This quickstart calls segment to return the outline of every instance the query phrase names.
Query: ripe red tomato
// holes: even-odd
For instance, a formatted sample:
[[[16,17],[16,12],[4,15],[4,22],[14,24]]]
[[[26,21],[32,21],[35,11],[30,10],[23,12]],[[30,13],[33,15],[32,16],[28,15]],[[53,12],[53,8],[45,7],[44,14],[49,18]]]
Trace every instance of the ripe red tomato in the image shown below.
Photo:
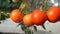
[[[10,14],[10,16],[11,20],[17,23],[20,23],[18,22],[22,21],[24,15],[17,9],[13,10]]]
[[[49,21],[54,23],[58,21],[59,17],[59,7],[55,6],[52,6],[47,12],[47,16]]]
[[[59,22],[60,20],[60,13],[59,14]],[[60,8],[59,7],[59,12],[60,12]]]
[[[28,26],[32,26],[33,24],[31,20],[31,14],[28,14],[24,16],[23,19],[24,24]]]
[[[48,20],[47,13],[48,12],[44,12],[45,19]]]
[[[46,20],[45,17],[44,12],[40,11],[42,10],[37,9],[33,11],[31,17],[32,22],[37,25],[43,25],[44,24]]]

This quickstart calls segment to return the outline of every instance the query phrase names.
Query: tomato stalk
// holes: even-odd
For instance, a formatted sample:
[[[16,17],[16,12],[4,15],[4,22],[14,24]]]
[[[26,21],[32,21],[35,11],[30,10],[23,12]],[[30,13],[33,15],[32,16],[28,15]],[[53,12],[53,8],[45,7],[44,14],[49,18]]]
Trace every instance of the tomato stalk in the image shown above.
[[[21,28],[25,33],[26,34],[33,34],[33,31],[30,29],[28,28],[30,27],[23,24],[25,23],[21,22],[16,26],[21,26]]]
[[[40,26],[44,27],[42,28],[46,30],[45,26],[43,25]]]
[[[49,8],[49,6],[47,4],[47,0],[44,0],[42,5],[40,6],[40,10],[41,8],[45,13]]]

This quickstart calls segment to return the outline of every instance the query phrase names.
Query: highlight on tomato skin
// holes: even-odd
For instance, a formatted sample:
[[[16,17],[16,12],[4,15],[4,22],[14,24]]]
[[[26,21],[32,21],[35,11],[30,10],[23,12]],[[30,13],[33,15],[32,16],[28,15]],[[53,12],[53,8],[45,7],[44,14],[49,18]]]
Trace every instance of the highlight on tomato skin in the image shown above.
[[[16,23],[20,23],[18,22],[22,21],[24,15],[23,15],[19,9],[15,9],[11,11],[13,12],[10,13],[10,16],[11,20],[15,22]]]
[[[54,6],[50,7],[50,8],[47,12],[48,21],[52,23],[56,23],[59,19],[59,13],[60,15],[59,8],[60,7]]]
[[[40,11],[42,10],[36,9],[32,12],[31,18],[32,22],[36,25],[43,25],[45,23],[46,19],[44,13],[45,12]]]
[[[23,19],[23,23],[28,26],[30,26],[34,25],[31,20],[31,14],[28,14],[24,16]]]

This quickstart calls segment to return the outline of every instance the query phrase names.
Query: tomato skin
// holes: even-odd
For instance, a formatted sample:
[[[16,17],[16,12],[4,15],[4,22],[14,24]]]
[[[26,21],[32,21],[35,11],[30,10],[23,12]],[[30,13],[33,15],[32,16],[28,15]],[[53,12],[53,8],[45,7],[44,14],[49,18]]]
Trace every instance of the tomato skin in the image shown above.
[[[17,23],[20,23],[18,22],[22,21],[24,15],[17,9],[13,10],[10,14],[10,16],[11,20]]]
[[[60,21],[60,7],[59,9],[59,23]]]
[[[33,24],[31,20],[31,14],[28,14],[24,16],[23,19],[23,23],[28,26],[32,26]]]
[[[48,20],[47,13],[48,12],[44,12],[45,20]]]
[[[59,8],[56,6],[52,6],[47,12],[47,16],[49,21],[54,23],[58,21],[59,19]]]
[[[32,22],[36,25],[43,25],[45,22],[45,17],[44,12],[40,11],[42,10],[36,9],[32,12],[31,18]]]

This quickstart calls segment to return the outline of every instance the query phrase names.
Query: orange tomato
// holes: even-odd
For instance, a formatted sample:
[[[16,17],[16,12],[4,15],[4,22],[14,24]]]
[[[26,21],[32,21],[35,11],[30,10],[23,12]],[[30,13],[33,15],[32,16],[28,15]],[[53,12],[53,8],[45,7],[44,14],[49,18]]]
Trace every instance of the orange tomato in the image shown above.
[[[54,23],[58,21],[59,19],[59,7],[56,6],[52,6],[47,12],[47,16],[49,21]]]
[[[31,20],[31,14],[28,14],[24,16],[23,19],[23,23],[28,26],[32,26],[33,24]]]
[[[43,25],[44,24],[46,20],[45,17],[44,12],[40,11],[42,10],[36,9],[32,12],[31,18],[32,22],[37,25]]]
[[[13,10],[10,14],[10,16],[11,20],[17,23],[20,23],[18,22],[22,21],[24,15],[21,13],[22,12],[17,9]]]

